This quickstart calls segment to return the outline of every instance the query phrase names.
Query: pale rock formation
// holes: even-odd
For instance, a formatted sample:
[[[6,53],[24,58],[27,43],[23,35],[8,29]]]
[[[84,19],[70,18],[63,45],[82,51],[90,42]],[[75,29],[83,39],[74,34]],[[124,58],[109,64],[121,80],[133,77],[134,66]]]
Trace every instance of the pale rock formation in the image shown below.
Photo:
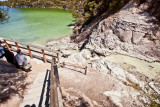
[[[135,43],[135,44],[140,42],[144,36],[144,33],[137,32],[133,32],[133,35],[132,42]]]
[[[160,43],[159,26],[151,21],[155,19],[149,15],[145,10],[145,9],[141,7],[137,7],[137,5],[131,2],[128,4],[117,13],[114,15],[101,21],[98,25],[92,32],[89,38],[88,43],[85,47],[86,48],[92,51],[94,51],[100,55],[107,56],[111,54],[112,53],[119,53],[142,59],[149,61],[159,61],[160,59]]]
[[[82,51],[78,53],[72,53],[66,54],[69,53],[65,50],[73,49],[77,49],[76,46],[81,47],[83,43],[76,44],[70,43],[67,48],[66,45],[62,48],[61,52],[68,55],[68,58],[61,57],[61,63],[65,62],[74,65],[79,65],[82,67],[86,66],[89,68],[89,72],[97,71],[105,75],[108,80],[117,81],[111,85],[114,87],[110,87],[103,92],[102,93],[110,98],[116,105],[121,106],[144,106],[145,104],[149,105],[150,101],[150,95],[155,91],[159,93],[158,86],[151,84],[147,84],[151,81],[144,76],[145,80],[140,80],[136,72],[132,73],[125,70],[118,64],[111,62],[105,60],[105,56],[108,56],[112,54],[117,54],[117,53],[145,60],[150,62],[155,61],[160,61],[160,38],[159,34],[160,34],[158,26],[152,22],[153,18],[146,12],[144,7],[137,7],[137,5],[131,2],[121,9],[121,11],[101,21],[95,29],[93,29],[87,43]],[[48,46],[52,46],[59,43],[50,42]],[[67,97],[70,101],[72,98],[79,101],[77,97]],[[93,105],[94,100],[92,103],[88,103],[89,105]],[[73,76],[70,75],[68,78],[71,79]],[[79,80],[72,82],[78,83]],[[86,102],[90,102],[89,100],[85,100]],[[66,43],[64,41],[60,43]],[[152,88],[147,89],[151,86]],[[79,69],[75,67],[74,69]]]
[[[149,85],[156,93],[160,95],[160,90],[159,89],[155,87],[153,82],[150,82]]]

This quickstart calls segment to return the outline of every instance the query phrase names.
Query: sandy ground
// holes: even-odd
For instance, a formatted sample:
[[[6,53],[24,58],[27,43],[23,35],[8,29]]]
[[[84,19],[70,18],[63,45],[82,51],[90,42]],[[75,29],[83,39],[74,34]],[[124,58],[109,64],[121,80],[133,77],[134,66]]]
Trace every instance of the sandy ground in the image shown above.
[[[80,91],[88,97],[90,98],[88,99],[95,100],[101,102],[104,97],[102,94],[102,92],[111,90],[113,86],[113,83],[117,81],[113,78],[112,80],[108,78],[105,77],[107,76],[102,73],[94,70],[93,70],[89,68],[88,69],[87,75],[84,75],[84,69],[78,70],[75,69],[71,70],[66,67],[64,68],[60,68],[59,70],[59,74],[60,78],[61,86],[62,87],[65,89],[73,88]]]
[[[47,70],[47,69],[50,70],[51,68],[51,64],[49,63],[44,63],[43,61],[35,59],[36,58],[30,59],[28,56],[27,58],[30,62],[32,66],[31,71],[27,73],[27,79],[26,77],[25,82],[29,83],[30,84],[34,81],[35,78],[38,73],[39,72],[43,72]],[[22,98],[21,98],[17,95],[12,96],[14,97],[10,97],[12,98],[8,100],[4,103],[0,104],[0,107],[19,107],[19,105],[22,100]],[[11,66],[13,67],[13,71],[15,69],[16,71],[16,68],[12,65],[10,64],[6,65],[10,67]],[[24,94],[28,91],[27,90],[26,88]],[[5,61],[5,58],[3,58],[3,61]],[[27,86],[29,88],[30,85]]]

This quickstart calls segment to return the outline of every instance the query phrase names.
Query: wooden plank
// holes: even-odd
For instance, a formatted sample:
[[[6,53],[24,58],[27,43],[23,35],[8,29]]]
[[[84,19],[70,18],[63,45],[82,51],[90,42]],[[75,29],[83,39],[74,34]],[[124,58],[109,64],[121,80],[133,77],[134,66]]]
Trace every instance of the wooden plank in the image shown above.
[[[62,96],[61,91],[59,78],[58,69],[55,58],[53,61],[54,62],[53,66],[54,70],[54,74],[56,81],[56,87],[57,85],[56,89],[57,93],[56,91],[57,95],[57,101],[58,107],[63,107]]]
[[[4,41],[6,45],[8,50],[11,51],[11,50],[7,42],[6,41],[5,39]]]
[[[60,87],[57,87],[58,95],[58,99],[59,107],[64,107],[63,104],[61,92],[60,89],[61,91]]]
[[[50,82],[51,80],[50,91],[50,107],[58,107],[57,104],[56,95],[57,97],[56,90],[56,79],[55,78],[53,64],[54,66],[54,59],[56,58],[52,58],[51,67],[51,78]]]
[[[33,56],[29,46],[27,46],[28,51],[31,58],[33,58]]]
[[[45,55],[43,48],[42,50],[43,57],[45,64],[47,61]]]
[[[57,107],[59,107],[59,104],[58,95],[59,97],[57,87],[61,86],[60,85],[59,82],[58,69],[56,62],[56,59],[54,57],[53,62],[54,62],[53,66],[54,70],[53,68],[54,72],[53,70],[54,74],[55,79],[54,77],[56,88],[55,86],[56,95],[56,99]]]
[[[54,70],[54,74],[56,78],[56,83],[58,84],[56,84],[58,88],[60,85],[59,76],[58,69],[55,58],[54,60],[54,66],[53,64]]]

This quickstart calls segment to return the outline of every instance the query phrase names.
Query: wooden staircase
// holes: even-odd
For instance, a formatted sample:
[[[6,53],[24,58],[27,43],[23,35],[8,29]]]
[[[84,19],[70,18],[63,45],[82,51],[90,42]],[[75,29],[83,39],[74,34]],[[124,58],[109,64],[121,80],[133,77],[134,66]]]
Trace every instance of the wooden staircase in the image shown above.
[[[29,106],[35,105],[37,107],[49,107],[50,89],[50,71],[47,70],[46,72],[42,72],[38,73],[38,74],[33,83],[28,90],[27,94],[25,95],[24,96],[23,102],[20,105],[20,107],[24,107],[28,105],[28,106],[31,105]]]

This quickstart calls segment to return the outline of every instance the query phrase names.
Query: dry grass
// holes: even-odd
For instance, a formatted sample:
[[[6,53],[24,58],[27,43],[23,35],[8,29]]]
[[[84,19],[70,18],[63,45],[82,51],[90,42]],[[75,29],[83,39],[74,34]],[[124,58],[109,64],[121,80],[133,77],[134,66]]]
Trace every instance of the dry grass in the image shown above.
[[[123,82],[123,84],[134,88],[135,89],[139,91],[140,89],[141,91],[141,89],[138,84],[137,84],[133,82],[128,78],[125,79],[129,82],[127,83],[128,82]]]

